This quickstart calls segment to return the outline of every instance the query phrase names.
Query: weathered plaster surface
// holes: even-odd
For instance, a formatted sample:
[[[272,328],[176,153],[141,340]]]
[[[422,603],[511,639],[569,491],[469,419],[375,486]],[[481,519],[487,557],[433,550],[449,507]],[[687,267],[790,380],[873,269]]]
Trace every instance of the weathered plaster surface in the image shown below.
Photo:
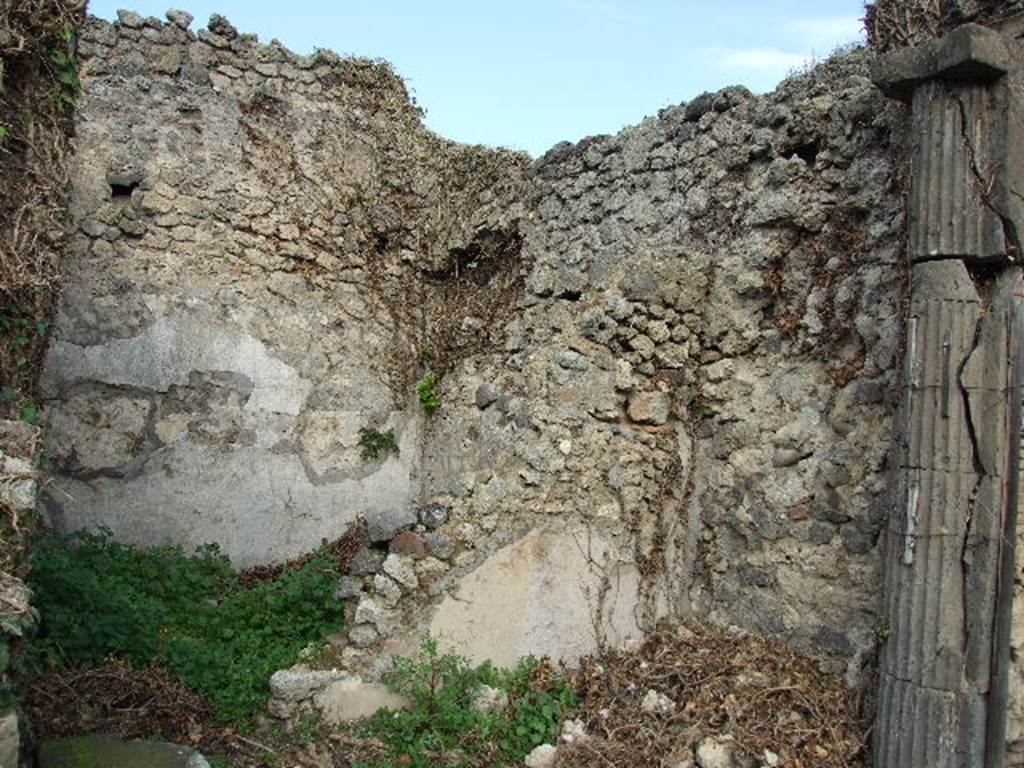
[[[196,36],[178,26],[126,16],[123,25],[92,21],[82,39],[84,94],[78,111],[72,213],[81,228],[69,261],[67,283],[43,379],[53,477],[45,502],[61,530],[103,525],[132,542],[219,543],[239,566],[288,560],[340,535],[357,517],[391,519],[416,506],[420,421],[393,383],[397,316],[369,286],[376,278],[366,263],[365,243],[385,236],[365,220],[394,214],[369,205],[386,181],[388,132],[404,136],[403,156],[453,151],[423,130],[401,84],[385,67],[367,62],[343,62],[332,55],[298,58],[278,46],[262,47],[226,28]],[[394,429],[401,453],[363,461],[358,439],[362,428]],[[407,227],[435,231],[433,205],[409,202]],[[450,170],[439,160],[416,175],[421,197]],[[488,185],[487,170],[475,183]]]
[[[568,531],[536,529],[490,556],[481,566],[461,580],[457,588],[444,597],[432,619],[429,632],[446,646],[457,650],[479,664],[491,658],[498,666],[512,666],[521,658],[541,648],[554,659],[571,661],[598,650],[600,641],[616,648],[642,639],[644,633],[633,612],[641,581],[630,551],[617,556],[612,543],[594,536],[593,532],[582,528]]]

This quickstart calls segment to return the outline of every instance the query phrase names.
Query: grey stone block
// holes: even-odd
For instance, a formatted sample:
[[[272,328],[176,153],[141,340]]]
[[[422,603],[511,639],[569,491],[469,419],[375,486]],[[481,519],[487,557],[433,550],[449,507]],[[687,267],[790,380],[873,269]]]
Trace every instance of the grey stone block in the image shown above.
[[[122,9],[117,11],[118,22],[124,27],[131,29],[139,29],[143,27],[145,23],[144,17],[132,11]]]
[[[417,515],[420,523],[429,530],[433,531],[445,524],[449,520],[450,510],[446,506],[439,504],[428,504],[419,508]]]
[[[188,29],[194,18],[192,15],[185,11],[177,9],[170,9],[165,14],[168,20],[182,29]]]
[[[380,572],[385,555],[381,552],[367,548],[363,548],[357,552],[350,562],[349,569],[352,575],[371,575]]]
[[[367,517],[366,524],[366,530],[369,540],[374,543],[390,541],[398,533],[417,524],[417,518],[416,513],[409,509],[395,508],[375,513]]]
[[[335,599],[344,600],[359,597],[362,592],[363,584],[361,578],[346,575],[341,578],[334,595]]]

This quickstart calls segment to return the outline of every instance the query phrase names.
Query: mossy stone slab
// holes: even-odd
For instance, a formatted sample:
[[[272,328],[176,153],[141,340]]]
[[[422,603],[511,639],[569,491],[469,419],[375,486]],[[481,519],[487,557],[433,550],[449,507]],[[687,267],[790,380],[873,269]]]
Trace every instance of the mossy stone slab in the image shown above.
[[[112,736],[98,736],[94,735],[52,740],[43,743],[39,750],[39,768],[209,768],[209,764],[200,754],[189,748],[167,743],[136,741],[124,741]]]

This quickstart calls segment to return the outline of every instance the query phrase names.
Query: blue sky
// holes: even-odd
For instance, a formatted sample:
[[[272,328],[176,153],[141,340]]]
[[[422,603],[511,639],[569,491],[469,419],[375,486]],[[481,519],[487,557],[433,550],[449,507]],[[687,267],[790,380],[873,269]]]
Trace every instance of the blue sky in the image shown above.
[[[255,32],[264,43],[275,37],[292,49],[306,54],[316,47],[391,61],[425,111],[427,125],[438,133],[460,141],[524,149],[537,156],[561,140],[575,141],[592,134],[612,133],[666,106],[688,100],[701,92],[740,82],[755,91],[768,91],[788,72],[812,57],[824,57],[839,45],[861,40],[862,0],[728,0],[520,0],[516,2],[392,0],[191,0],[180,6],[194,15],[193,30],[203,27],[212,11],[224,14],[243,32]],[[90,0],[91,13],[111,20],[128,1]],[[162,18],[170,0],[134,0],[131,10]]]

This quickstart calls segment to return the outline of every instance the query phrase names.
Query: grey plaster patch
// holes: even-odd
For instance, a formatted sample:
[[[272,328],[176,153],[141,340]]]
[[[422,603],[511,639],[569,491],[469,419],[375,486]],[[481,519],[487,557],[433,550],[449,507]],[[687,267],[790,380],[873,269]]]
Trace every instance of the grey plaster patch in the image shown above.
[[[264,343],[242,329],[224,325],[202,315],[180,314],[161,318],[139,335],[126,339],[115,339],[99,345],[82,346],[55,339],[48,352],[42,382],[45,395],[52,399],[77,383],[91,381],[144,388],[157,392],[167,392],[172,385],[186,385],[193,371],[230,371],[244,376],[252,382],[253,390],[245,409],[250,413],[298,415],[312,386],[293,369],[272,356]]]
[[[407,469],[397,462],[389,462],[368,478],[321,485],[311,482],[297,457],[270,453],[255,446],[240,446],[228,452],[188,441],[164,448],[149,459],[145,473],[134,478],[119,479],[100,477],[84,482],[65,477],[55,478],[48,498],[60,504],[66,531],[107,526],[121,540],[141,545],[177,543],[189,548],[212,542],[218,543],[238,567],[272,562],[282,562],[316,549],[323,539],[339,538],[359,516],[385,515],[397,504],[405,504],[411,490]]]

